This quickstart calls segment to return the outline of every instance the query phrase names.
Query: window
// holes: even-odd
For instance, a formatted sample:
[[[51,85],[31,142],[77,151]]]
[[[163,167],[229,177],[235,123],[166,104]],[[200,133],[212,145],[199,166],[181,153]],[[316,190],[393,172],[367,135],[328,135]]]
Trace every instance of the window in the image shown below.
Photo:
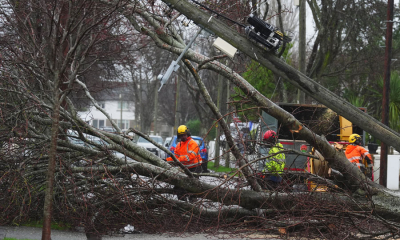
[[[151,136],[150,138],[154,141],[160,144],[162,144],[162,138],[158,136]],[[149,143],[149,141],[144,138],[140,137],[139,138],[137,142],[140,143]]]
[[[93,127],[97,128],[101,128],[105,126],[105,120],[93,119],[92,124]]]
[[[100,128],[105,126],[105,120],[99,120],[99,126],[98,127]]]
[[[120,130],[124,129],[128,129],[130,127],[129,124],[129,120],[122,120],[122,126],[121,124],[121,120],[119,119],[115,122],[117,122],[117,125],[122,129]]]
[[[140,137],[139,138],[137,142],[140,143],[149,143],[149,141],[144,138]]]
[[[128,102],[126,101],[121,101],[123,102],[119,101],[118,104],[118,110],[121,110],[121,103],[122,105],[122,110],[128,110]]]
[[[151,139],[160,144],[162,144],[162,138],[157,136],[152,136]]]
[[[198,146],[202,146],[203,142],[202,140],[198,139],[194,139],[195,141],[198,145]]]

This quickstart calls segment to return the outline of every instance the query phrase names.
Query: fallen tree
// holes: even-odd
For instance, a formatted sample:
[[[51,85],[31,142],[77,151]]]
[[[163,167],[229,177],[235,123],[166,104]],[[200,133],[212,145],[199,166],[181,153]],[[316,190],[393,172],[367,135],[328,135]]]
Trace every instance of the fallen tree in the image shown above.
[[[365,177],[356,167],[349,163],[345,156],[336,151],[324,138],[315,134],[303,125],[290,114],[278,107],[277,105],[261,94],[243,78],[225,65],[189,50],[185,57],[195,62],[199,63],[202,68],[207,68],[217,72],[223,75],[242,90],[243,92],[247,93],[247,97],[255,102],[255,104],[277,119],[288,128],[295,132],[318,150],[323,153],[324,157],[329,161],[332,167],[344,173],[346,177],[353,186],[363,186],[361,183],[366,181]],[[172,51],[180,55],[184,47],[178,48],[173,45],[179,45],[175,42],[176,37],[169,37],[164,34],[158,35],[146,28],[139,26],[135,19],[128,15],[127,17],[136,28],[137,30],[147,34],[154,40],[159,47]],[[240,156],[235,151],[235,145],[231,136],[228,128],[221,115],[212,103],[206,90],[202,84],[197,74],[197,70],[190,66],[189,62],[184,63],[189,66],[206,101],[213,110],[217,119],[220,119],[221,125],[227,137],[228,142],[234,154],[239,160]],[[155,21],[150,21],[155,28],[160,28],[161,25]],[[149,20],[150,16],[145,12],[139,13]],[[229,29],[226,25],[220,29]],[[371,183],[376,189],[380,187]],[[357,112],[361,112],[359,109],[355,108]],[[249,44],[254,44],[249,41],[246,42]],[[191,6],[191,11],[194,9]]]
[[[229,174],[204,174],[194,177],[185,169],[167,163],[150,152],[134,144],[128,136],[98,130],[81,119],[72,100],[65,96],[65,104],[60,109],[59,137],[57,141],[57,158],[55,171],[54,218],[65,222],[75,227],[83,227],[86,232],[100,234],[115,233],[127,223],[144,232],[193,231],[215,233],[221,230],[246,234],[257,232],[279,234],[275,237],[300,236],[313,236],[326,238],[399,236],[399,196],[367,180],[359,170],[348,162],[344,155],[334,150],[324,138],[313,133],[292,116],[257,91],[237,73],[221,63],[190,50],[185,56],[184,63],[192,74],[203,97],[222,126],[233,154],[238,161],[238,167]],[[223,116],[217,109],[203,84],[199,73],[200,69],[209,69],[223,75],[242,90],[253,103],[255,108],[263,109],[278,119],[320,151],[333,167],[343,173],[344,179],[330,179],[329,192],[294,192],[290,184],[275,191],[262,188],[263,182],[250,163],[259,159],[246,155],[242,155],[233,140]],[[37,90],[31,82],[32,75],[26,73],[17,60],[9,56],[6,67],[20,69],[11,75],[2,75],[0,94],[3,104],[1,108],[2,116],[0,177],[2,194],[0,200],[1,224],[21,223],[33,219],[41,219],[44,199],[45,176],[49,156],[51,116],[54,106],[49,92]],[[177,30],[158,14],[149,14],[150,9],[139,0],[119,10],[141,34],[146,34],[161,48],[180,54],[185,45]],[[173,186],[178,186],[197,198],[197,202],[178,201]],[[87,96],[97,108],[96,101],[87,89]],[[40,83],[53,84],[44,78],[38,78]],[[169,28],[168,34],[162,31],[162,23]],[[101,143],[93,141],[90,136],[101,138]],[[84,88],[82,81],[75,80],[79,87]],[[72,140],[76,140],[87,144],[82,146]],[[245,41],[244,46],[250,47],[251,42]],[[310,175],[305,179],[313,179],[319,177]],[[290,177],[298,177],[290,173],[286,173]],[[77,134],[71,134],[69,130],[74,130]],[[250,188],[245,185],[250,182]]]
[[[166,3],[196,23],[207,28],[220,37],[254,60],[263,65],[279,76],[286,80],[313,98],[347,119],[358,126],[363,126],[363,129],[378,139],[390,146],[393,146],[396,150],[400,151],[400,134],[375,119],[371,116],[355,107],[343,99],[334,94],[324,87],[276,57],[273,53],[266,50],[236,31],[225,24],[217,18],[213,18],[209,21],[211,14],[205,11],[200,10],[197,6],[188,1],[172,0],[162,0]]]
[[[366,179],[355,166],[352,166],[343,154],[336,151],[324,138],[313,133],[305,127],[290,114],[284,111],[259,93],[241,77],[230,69],[220,63],[208,58],[189,51],[185,57],[198,63],[203,68],[211,69],[224,75],[236,85],[241,88],[243,92],[248,93],[248,97],[270,114],[276,118],[290,129],[294,131],[309,143],[322,152],[333,168],[337,169],[343,173],[352,188],[361,188],[376,196],[373,198],[377,203],[382,204],[381,208],[391,209],[391,205],[386,205],[384,199],[391,199],[391,201],[398,201],[397,196],[389,194],[384,188],[369,181],[366,186]],[[397,139],[390,144],[399,142],[398,134],[366,114],[361,114],[360,110],[352,106],[346,107],[349,104],[338,98],[327,90],[310,79],[307,78],[296,70],[291,68],[284,63],[278,60],[272,54],[264,52],[265,50],[254,46],[254,44],[241,36],[227,26],[220,22],[209,23],[210,16],[185,2],[178,3],[174,1],[164,1],[169,3],[174,8],[196,22],[206,27],[222,37],[226,39],[232,39],[231,43],[246,53],[250,53],[255,52],[253,58],[268,67],[272,66],[261,59],[267,58],[277,64],[280,69],[287,68],[286,72],[275,72],[285,77],[292,76],[296,73],[298,77],[295,80],[301,79],[314,87],[308,88],[316,90],[309,93],[317,99],[343,116],[364,127],[366,122],[368,126],[366,130],[386,140],[386,132],[382,133],[382,127],[391,133],[391,139]],[[235,149],[233,142],[221,115],[214,111],[217,119],[220,119],[221,125],[227,135],[228,142],[231,148]],[[162,39],[171,45],[169,46],[161,42],[158,46],[180,54],[180,49],[174,48],[170,40],[164,35]],[[196,81],[203,92],[203,96],[207,99],[207,94],[200,81]],[[196,74],[198,69],[191,67],[195,79],[200,78]],[[161,39],[154,35],[150,35],[156,43]],[[338,110],[338,106],[346,105]],[[261,61],[256,57],[260,55]],[[149,32],[142,28],[143,32]],[[191,65],[187,61],[185,65]],[[270,68],[274,71],[277,67],[275,68]],[[375,132],[370,130],[375,128]]]

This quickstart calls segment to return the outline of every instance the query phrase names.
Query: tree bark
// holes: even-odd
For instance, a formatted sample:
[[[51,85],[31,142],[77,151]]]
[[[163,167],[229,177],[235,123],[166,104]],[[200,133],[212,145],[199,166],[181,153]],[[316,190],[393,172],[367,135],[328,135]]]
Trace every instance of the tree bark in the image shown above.
[[[43,217],[42,240],[51,240],[51,225],[52,213],[53,197],[54,181],[55,169],[57,153],[57,147],[58,133],[60,113],[60,93],[58,87],[59,78],[54,82],[54,101],[52,119],[51,137],[51,141],[49,153],[49,160],[47,173],[45,197]],[[58,76],[55,77],[58,78]]]

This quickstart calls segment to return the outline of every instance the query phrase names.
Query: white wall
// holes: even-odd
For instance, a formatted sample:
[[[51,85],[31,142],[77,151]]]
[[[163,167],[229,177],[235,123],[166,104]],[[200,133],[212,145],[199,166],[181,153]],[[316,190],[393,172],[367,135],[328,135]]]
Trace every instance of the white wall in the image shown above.
[[[110,115],[111,119],[118,119],[118,121],[121,117],[121,112],[119,109],[120,103],[121,105],[120,101],[105,101],[104,111],[105,111]],[[87,111],[82,112],[78,112],[78,114],[83,120],[92,122],[90,121],[93,119],[106,120],[106,117],[102,112],[98,110],[93,106]],[[134,105],[131,101],[128,105],[128,109],[124,109],[122,112],[122,119],[125,120],[133,120],[135,119],[134,112]]]
[[[388,155],[387,170],[387,187],[390,189],[395,190],[399,190],[399,185],[400,165],[400,155],[396,154],[392,155]],[[374,173],[374,182],[378,183],[379,185],[380,165],[380,156],[379,154],[375,154],[373,155],[374,159],[374,169],[373,167]]]

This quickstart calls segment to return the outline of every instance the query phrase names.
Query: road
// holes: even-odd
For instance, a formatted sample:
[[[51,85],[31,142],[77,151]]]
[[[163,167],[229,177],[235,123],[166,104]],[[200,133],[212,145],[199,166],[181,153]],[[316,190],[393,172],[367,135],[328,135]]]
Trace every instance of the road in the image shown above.
[[[134,234],[120,234],[113,236],[103,236],[102,240],[126,240],[133,239],[156,240],[165,240],[180,239],[201,240],[224,239],[237,240],[250,239],[278,239],[277,236],[275,238],[271,235],[267,235],[253,234],[246,237],[236,237],[229,234],[220,234],[216,236],[209,235],[205,234],[189,234],[191,233],[183,234],[150,234],[136,233]],[[0,240],[3,240],[5,237],[10,238],[22,239],[37,240],[41,239],[42,228],[26,227],[14,227],[0,226]],[[66,231],[56,230],[52,230],[51,235],[52,240],[86,240],[86,235],[81,232]]]

